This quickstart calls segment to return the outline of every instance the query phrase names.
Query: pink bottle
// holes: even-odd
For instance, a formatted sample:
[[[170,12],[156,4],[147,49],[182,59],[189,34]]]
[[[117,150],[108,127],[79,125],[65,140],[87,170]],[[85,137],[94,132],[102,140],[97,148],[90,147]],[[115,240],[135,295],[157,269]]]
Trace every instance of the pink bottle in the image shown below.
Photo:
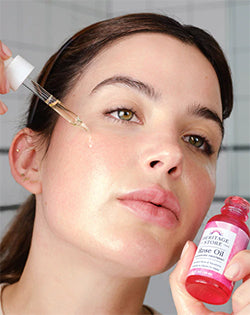
[[[248,219],[249,205],[248,201],[237,196],[232,196],[225,199],[225,204],[221,210],[221,214],[215,216],[210,219],[206,225],[190,269],[186,282],[186,289],[195,298],[206,303],[213,304],[225,304],[229,299],[233,290],[234,282],[228,280],[223,274],[227,265],[233,256],[238,252],[247,248],[250,236],[248,227],[244,222]]]

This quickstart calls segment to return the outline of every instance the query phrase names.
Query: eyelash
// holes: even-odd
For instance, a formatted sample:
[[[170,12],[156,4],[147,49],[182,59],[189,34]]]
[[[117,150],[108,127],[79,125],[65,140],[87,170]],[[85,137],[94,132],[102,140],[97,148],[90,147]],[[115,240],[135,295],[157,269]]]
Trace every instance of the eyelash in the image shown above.
[[[129,124],[134,123],[139,123],[139,122],[135,122],[131,120],[136,116],[138,120],[141,125],[141,120],[139,119],[135,109],[131,108],[125,107],[117,107],[119,108],[111,109],[105,112],[105,115],[107,115],[116,122],[121,123]],[[208,156],[211,156],[214,152],[212,145],[211,145],[209,140],[204,136],[193,134],[189,135],[186,135],[181,138],[186,142],[187,142],[196,150]],[[118,116],[117,118],[110,115],[116,112],[118,113],[120,111],[124,111],[124,112],[128,111],[132,113],[133,117],[129,120],[125,120],[121,119]],[[202,142],[201,146],[196,147],[194,144],[189,143],[190,137],[193,137],[193,139],[198,139]],[[188,138],[188,140],[185,139]],[[205,146],[204,147],[204,148],[201,147]]]

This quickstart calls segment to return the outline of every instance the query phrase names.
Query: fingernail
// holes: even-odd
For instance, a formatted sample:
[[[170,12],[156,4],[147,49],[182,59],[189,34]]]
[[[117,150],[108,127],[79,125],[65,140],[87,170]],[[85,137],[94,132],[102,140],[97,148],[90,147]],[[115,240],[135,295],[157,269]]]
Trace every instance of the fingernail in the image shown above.
[[[6,56],[10,57],[12,54],[12,53],[8,47],[3,43],[1,41],[2,49],[2,50]]]
[[[6,113],[8,109],[6,105],[2,102],[0,100],[0,113],[1,115]]]
[[[236,263],[231,265],[226,269],[226,270],[224,274],[228,279],[232,279],[236,277],[239,273],[240,271],[240,267],[238,263]]]
[[[182,259],[182,258],[185,254],[187,251],[189,247],[189,241],[187,241],[182,251],[180,259]]]

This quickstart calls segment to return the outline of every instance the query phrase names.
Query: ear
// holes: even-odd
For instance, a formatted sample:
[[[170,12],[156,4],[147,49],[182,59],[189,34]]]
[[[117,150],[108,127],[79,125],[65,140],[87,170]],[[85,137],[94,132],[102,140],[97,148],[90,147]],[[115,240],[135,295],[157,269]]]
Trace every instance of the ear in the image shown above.
[[[41,181],[40,176],[40,167],[43,155],[42,151],[37,144],[37,136],[35,132],[27,128],[20,130],[13,140],[9,152],[9,160],[12,174],[17,183],[18,183],[33,194],[37,194],[41,193],[42,189]]]

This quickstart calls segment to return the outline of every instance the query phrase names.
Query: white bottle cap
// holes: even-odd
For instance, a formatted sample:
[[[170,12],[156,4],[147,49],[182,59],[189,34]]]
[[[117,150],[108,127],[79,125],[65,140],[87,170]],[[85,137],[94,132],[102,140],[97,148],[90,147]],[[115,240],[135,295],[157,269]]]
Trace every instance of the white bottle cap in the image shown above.
[[[14,58],[10,57],[10,58],[4,61],[4,64],[7,78],[9,82],[10,86],[10,88],[14,91],[16,91],[33,70],[34,68],[31,64],[21,57],[21,56],[18,55]]]

